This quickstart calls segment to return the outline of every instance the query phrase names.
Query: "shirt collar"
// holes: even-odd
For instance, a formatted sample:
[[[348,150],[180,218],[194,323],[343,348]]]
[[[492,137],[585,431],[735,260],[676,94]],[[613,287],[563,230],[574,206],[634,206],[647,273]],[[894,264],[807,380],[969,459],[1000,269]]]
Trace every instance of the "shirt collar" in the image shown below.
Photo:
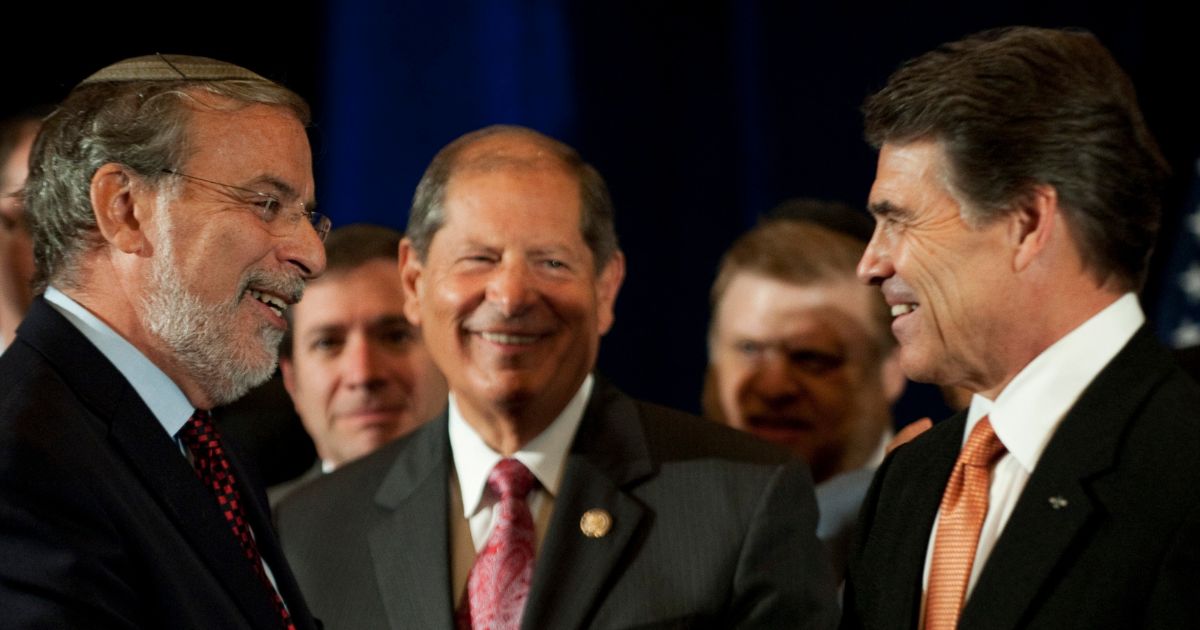
[[[87,309],[61,291],[52,286],[46,289],[44,296],[47,302],[61,314],[85,336],[116,368],[144,402],[172,440],[194,412],[194,408],[182,391],[168,376],[135,347]]]
[[[1146,319],[1134,293],[1127,293],[1046,349],[1017,374],[993,402],[978,394],[972,396],[963,441],[979,420],[987,415],[999,439],[1028,473],[1032,471],[1058,425],[1086,388],[1126,344]]]
[[[863,468],[875,469],[881,465],[887,454],[887,447],[895,437],[895,432],[889,428],[880,435],[880,440],[872,454],[865,460]]]
[[[595,379],[589,374],[577,392],[558,416],[546,429],[513,455],[533,473],[543,490],[552,496],[557,496],[567,453],[583,416]],[[488,475],[503,457],[487,445],[462,416],[452,392],[449,397],[449,437],[465,515],[468,519],[481,508]]]

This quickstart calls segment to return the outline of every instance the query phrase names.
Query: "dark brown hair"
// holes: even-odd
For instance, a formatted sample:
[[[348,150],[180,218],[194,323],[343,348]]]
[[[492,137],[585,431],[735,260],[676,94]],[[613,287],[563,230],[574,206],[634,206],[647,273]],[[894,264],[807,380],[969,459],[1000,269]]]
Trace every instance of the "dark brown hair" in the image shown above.
[[[1141,287],[1160,219],[1160,190],[1167,173],[1166,164],[1144,122],[1131,80],[1094,36],[1083,31],[1012,27],[987,31],[942,46],[900,66],[881,91],[868,98],[864,106],[867,140],[875,147],[927,139],[937,141],[946,152],[948,184],[964,203],[963,217],[980,225],[1011,210],[1035,185],[1053,186],[1085,264],[1099,281],[1127,291]]]

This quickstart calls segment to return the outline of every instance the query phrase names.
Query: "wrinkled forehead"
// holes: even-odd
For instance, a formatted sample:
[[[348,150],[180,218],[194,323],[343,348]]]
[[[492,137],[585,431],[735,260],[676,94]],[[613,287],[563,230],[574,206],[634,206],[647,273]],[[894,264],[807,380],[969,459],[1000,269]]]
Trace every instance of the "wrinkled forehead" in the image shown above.
[[[286,107],[256,103],[248,104],[210,95],[197,104],[191,105],[186,125],[187,151],[182,168],[208,174],[211,178],[236,185],[247,186],[251,181],[272,188],[271,193],[287,199],[298,198],[311,204],[313,192],[311,153],[306,130],[298,117]]]

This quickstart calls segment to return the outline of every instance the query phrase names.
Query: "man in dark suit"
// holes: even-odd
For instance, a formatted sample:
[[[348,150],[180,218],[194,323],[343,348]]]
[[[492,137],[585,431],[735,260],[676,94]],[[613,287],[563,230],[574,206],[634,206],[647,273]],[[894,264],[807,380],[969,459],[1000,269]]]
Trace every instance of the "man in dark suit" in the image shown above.
[[[1200,391],[1149,333],[1136,297],[1159,222],[1158,192],[1165,164],[1142,120],[1130,81],[1099,42],[1087,32],[1014,28],[981,33],[932,51],[902,66],[865,105],[867,136],[881,151],[869,202],[878,226],[858,268],[861,278],[880,285],[891,308],[903,368],[911,378],[975,391],[969,409],[895,450],[879,469],[866,500],[845,592],[844,628],[1193,628],[1200,624],[1200,600],[1195,596],[1200,570]]]
[[[207,58],[156,55],[119,61],[84,80],[46,120],[33,152],[26,194],[44,297],[37,298],[0,363],[0,613],[6,627],[202,628],[309,628],[315,625],[275,538],[261,490],[250,487],[206,411],[234,399],[273,373],[279,339],[287,326],[281,314],[325,264],[321,242],[329,221],[311,212],[313,185],[307,132],[308,108],[298,95],[243,68]]]
[[[429,351],[450,385],[449,412],[401,440],[300,490],[281,505],[277,517],[285,549],[315,610],[332,628],[398,628],[827,627],[834,609],[830,569],[814,533],[816,517],[811,479],[803,462],[739,432],[686,415],[630,399],[592,373],[601,335],[609,329],[625,266],[613,228],[611,203],[600,175],[567,146],[526,128],[494,126],[466,135],[439,151],[418,187],[400,257],[408,318],[422,330]]]

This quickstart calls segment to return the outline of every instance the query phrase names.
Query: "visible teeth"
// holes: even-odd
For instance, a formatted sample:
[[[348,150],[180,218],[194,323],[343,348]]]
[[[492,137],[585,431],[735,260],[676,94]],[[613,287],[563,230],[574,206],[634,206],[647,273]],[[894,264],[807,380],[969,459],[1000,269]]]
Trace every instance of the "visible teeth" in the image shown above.
[[[265,304],[273,310],[277,315],[282,316],[287,307],[287,303],[282,299],[272,295],[266,294],[250,288],[248,291],[253,298]]]
[[[490,332],[482,332],[481,334],[484,339],[490,342],[513,345],[518,345],[531,344],[536,340],[536,336],[528,335],[519,335]]]
[[[891,307],[891,315],[895,317],[909,313],[917,309],[917,305],[913,304],[896,304]]]

